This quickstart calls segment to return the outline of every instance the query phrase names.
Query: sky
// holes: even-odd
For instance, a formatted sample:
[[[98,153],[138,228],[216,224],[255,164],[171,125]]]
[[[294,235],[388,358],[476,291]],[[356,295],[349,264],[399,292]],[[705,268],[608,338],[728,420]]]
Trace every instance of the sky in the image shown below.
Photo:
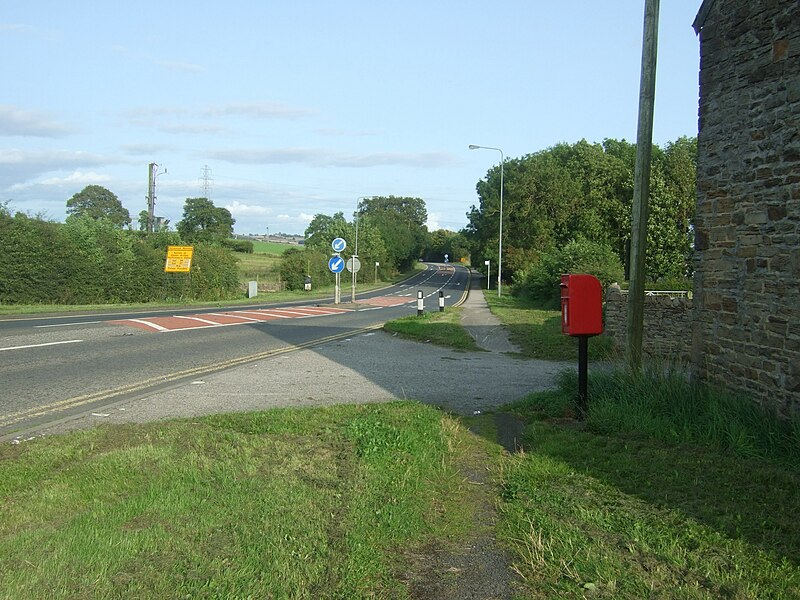
[[[231,210],[237,234],[302,233],[314,215],[342,212],[350,219],[361,196],[415,196],[426,201],[429,229],[461,230],[467,223],[467,212],[479,201],[474,187],[500,159],[500,151],[467,149],[470,144],[500,148],[506,159],[517,158],[566,142],[602,142],[606,137],[636,141],[644,0],[573,0],[562,2],[535,0],[293,0],[169,1],[147,4],[81,0],[4,3],[0,16],[0,200],[13,210],[63,222],[67,200],[88,185],[100,185],[115,193],[134,219],[147,207],[148,163],[158,163],[156,214],[179,222],[186,198],[209,195],[214,204]],[[661,3],[653,139],[658,145],[697,134],[699,43],[691,26],[702,0],[670,0]]]

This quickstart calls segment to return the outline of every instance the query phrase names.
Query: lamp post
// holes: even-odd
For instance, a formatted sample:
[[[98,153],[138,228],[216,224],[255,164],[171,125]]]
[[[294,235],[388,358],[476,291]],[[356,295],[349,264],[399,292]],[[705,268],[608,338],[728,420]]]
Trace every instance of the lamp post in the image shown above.
[[[358,260],[358,235],[359,213],[361,201],[365,199],[374,198],[372,196],[357,197],[357,203],[355,217],[355,245],[353,258]],[[357,272],[355,268],[355,260],[353,262],[352,281],[351,302],[356,303],[356,294]]]
[[[469,145],[469,150],[484,149],[499,151],[501,158],[500,168],[501,166],[500,194],[500,215],[499,238],[498,267],[497,287],[498,293],[498,297],[501,297],[502,258],[503,234],[503,199],[504,159],[504,153],[500,148],[475,145]]]

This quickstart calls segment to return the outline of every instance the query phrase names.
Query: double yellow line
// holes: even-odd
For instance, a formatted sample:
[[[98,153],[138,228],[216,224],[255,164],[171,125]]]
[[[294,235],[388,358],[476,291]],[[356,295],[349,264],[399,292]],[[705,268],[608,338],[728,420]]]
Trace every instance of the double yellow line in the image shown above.
[[[359,335],[371,331],[383,328],[383,323],[344,333],[337,334],[299,344],[266,351],[217,363],[150,378],[134,384],[87,394],[0,416],[0,427],[7,427],[24,421],[48,416],[68,410],[99,402],[111,401],[127,395],[144,393],[149,388],[159,387],[188,378],[220,371],[265,359],[316,346],[326,343]],[[0,439],[7,436],[0,434]]]

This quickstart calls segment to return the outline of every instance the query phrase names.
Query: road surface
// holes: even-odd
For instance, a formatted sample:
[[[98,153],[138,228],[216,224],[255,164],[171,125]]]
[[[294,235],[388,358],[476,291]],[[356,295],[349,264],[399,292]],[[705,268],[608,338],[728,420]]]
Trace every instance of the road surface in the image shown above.
[[[426,269],[402,283],[386,289],[357,295],[357,303],[335,305],[329,300],[208,310],[164,311],[0,319],[0,436],[88,410],[98,410],[109,403],[151,395],[154,391],[168,389],[213,372],[350,336],[377,327],[389,320],[417,313],[417,292],[422,291],[426,310],[437,310],[440,291],[450,306],[462,301],[468,287],[469,271],[459,265],[428,264]],[[350,300],[350,294],[343,293],[341,298]],[[348,278],[343,288],[349,292]]]

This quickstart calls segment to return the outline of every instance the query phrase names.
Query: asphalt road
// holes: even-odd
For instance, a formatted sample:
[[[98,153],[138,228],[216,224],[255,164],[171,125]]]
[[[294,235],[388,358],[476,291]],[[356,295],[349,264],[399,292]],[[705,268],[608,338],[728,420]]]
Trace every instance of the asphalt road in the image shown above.
[[[345,310],[330,314],[303,314],[297,303],[240,307],[230,309],[142,312],[5,319],[0,324],[0,436],[83,412],[100,409],[110,404],[144,398],[215,372],[367,332],[388,320],[416,313],[416,292],[423,291],[426,310],[438,310],[438,297],[440,290],[451,306],[462,299],[468,284],[469,272],[461,266],[429,264],[426,270],[391,288],[358,295],[358,303],[338,305]],[[191,324],[193,328],[162,332],[146,325],[155,322]],[[343,276],[342,301],[350,302],[350,279]],[[330,306],[331,301],[314,301],[306,306]]]

